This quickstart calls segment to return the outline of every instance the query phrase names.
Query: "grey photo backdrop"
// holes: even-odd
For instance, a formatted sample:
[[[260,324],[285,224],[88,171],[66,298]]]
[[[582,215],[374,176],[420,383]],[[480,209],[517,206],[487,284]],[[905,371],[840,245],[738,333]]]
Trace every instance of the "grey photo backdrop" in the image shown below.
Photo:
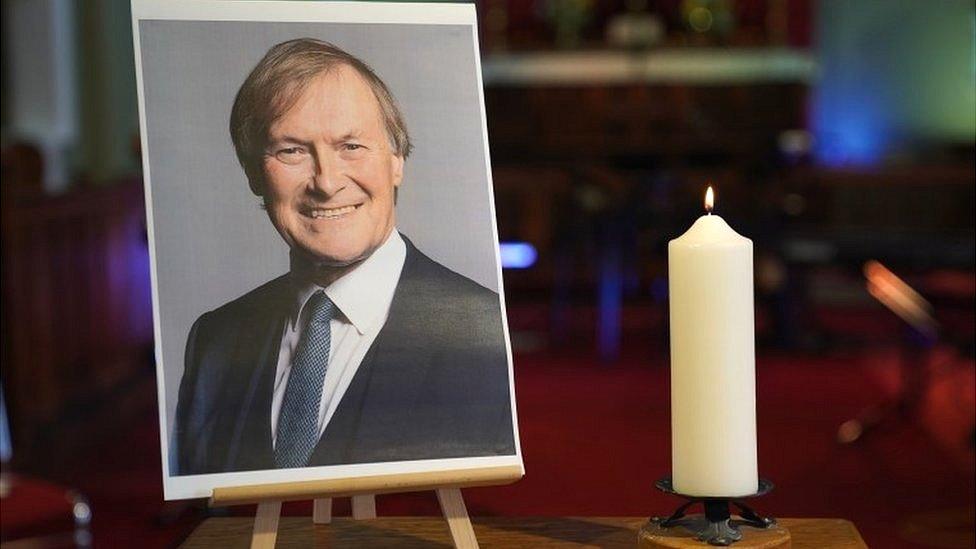
[[[367,62],[387,84],[402,107],[415,149],[406,163],[397,206],[397,225],[425,254],[496,292],[499,286],[476,61],[471,27],[456,25],[370,24],[144,20],[139,22],[155,253],[165,401],[169,441],[172,434],[187,333],[195,318],[288,271],[288,250],[249,189],[228,134],[228,120],[235,94],[246,76],[272,45],[305,36],[329,41]]]

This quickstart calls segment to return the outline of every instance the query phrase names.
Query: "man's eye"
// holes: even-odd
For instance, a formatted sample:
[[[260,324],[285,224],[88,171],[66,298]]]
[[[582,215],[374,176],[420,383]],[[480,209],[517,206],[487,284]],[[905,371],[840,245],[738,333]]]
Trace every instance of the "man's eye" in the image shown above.
[[[354,151],[359,150],[364,148],[364,146],[356,143],[346,143],[343,145],[343,149],[349,151]]]
[[[280,161],[287,163],[297,163],[304,159],[306,152],[305,147],[287,147],[276,150],[274,156]]]

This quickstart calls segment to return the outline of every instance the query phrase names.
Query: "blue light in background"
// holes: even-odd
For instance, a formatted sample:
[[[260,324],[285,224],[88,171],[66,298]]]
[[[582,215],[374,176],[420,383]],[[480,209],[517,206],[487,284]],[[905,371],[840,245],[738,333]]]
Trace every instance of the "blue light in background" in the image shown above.
[[[892,143],[892,136],[882,117],[874,112],[868,100],[857,93],[845,95],[839,94],[830,101],[830,106],[823,108],[817,112],[813,121],[816,138],[815,154],[821,164],[834,167],[864,165],[873,165],[882,161]]]
[[[976,128],[976,83],[973,78],[976,54],[972,0],[890,2],[886,0],[820,0],[817,4],[817,49],[819,75],[811,90],[810,128],[814,136],[814,154],[819,163],[829,166],[871,166],[921,150],[932,144],[972,143]]]
[[[891,46],[886,40],[894,32],[888,23],[893,11],[876,2],[852,5],[843,0],[825,0],[819,6],[818,54],[820,66],[820,76],[812,92],[811,128],[815,137],[814,154],[820,164],[828,166],[870,166],[882,161],[890,146],[895,97],[892,92],[892,78],[897,72],[897,62],[890,57]]]
[[[500,254],[502,267],[508,269],[525,269],[534,265],[537,259],[537,251],[531,244],[523,242],[502,242],[500,245]]]

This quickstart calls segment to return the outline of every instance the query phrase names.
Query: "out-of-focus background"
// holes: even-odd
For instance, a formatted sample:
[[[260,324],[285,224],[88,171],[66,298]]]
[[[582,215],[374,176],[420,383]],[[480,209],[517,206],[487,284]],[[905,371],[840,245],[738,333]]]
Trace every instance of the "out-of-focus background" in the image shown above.
[[[974,363],[974,134],[976,130],[976,9],[970,0],[535,0],[488,0],[477,2],[499,234],[507,267],[504,271],[526,478],[513,486],[466,490],[469,512],[478,515],[661,515],[677,503],[652,487],[670,468],[666,245],[700,216],[706,184],[717,189],[717,212],[755,243],[759,472],[778,486],[756,506],[780,517],[840,517],[852,520],[872,547],[972,547],[974,543]],[[213,511],[200,502],[162,502],[149,277],[129,7],[123,0],[2,0],[2,418],[0,436],[2,541],[37,537],[56,544],[171,546]],[[432,493],[379,497],[379,514],[438,514]],[[309,514],[309,504],[297,504],[286,510]]]

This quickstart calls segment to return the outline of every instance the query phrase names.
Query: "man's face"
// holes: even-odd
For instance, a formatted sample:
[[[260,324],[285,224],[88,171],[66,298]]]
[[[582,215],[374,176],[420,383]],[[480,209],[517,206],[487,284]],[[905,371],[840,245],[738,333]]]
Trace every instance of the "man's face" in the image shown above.
[[[293,106],[270,126],[268,146],[263,159],[265,205],[272,223],[291,248],[316,264],[328,266],[346,266],[365,259],[385,241],[395,224],[394,191],[402,179],[403,159],[394,153],[382,119],[380,107],[372,91],[355,69],[342,65],[316,77],[307,87]]]

